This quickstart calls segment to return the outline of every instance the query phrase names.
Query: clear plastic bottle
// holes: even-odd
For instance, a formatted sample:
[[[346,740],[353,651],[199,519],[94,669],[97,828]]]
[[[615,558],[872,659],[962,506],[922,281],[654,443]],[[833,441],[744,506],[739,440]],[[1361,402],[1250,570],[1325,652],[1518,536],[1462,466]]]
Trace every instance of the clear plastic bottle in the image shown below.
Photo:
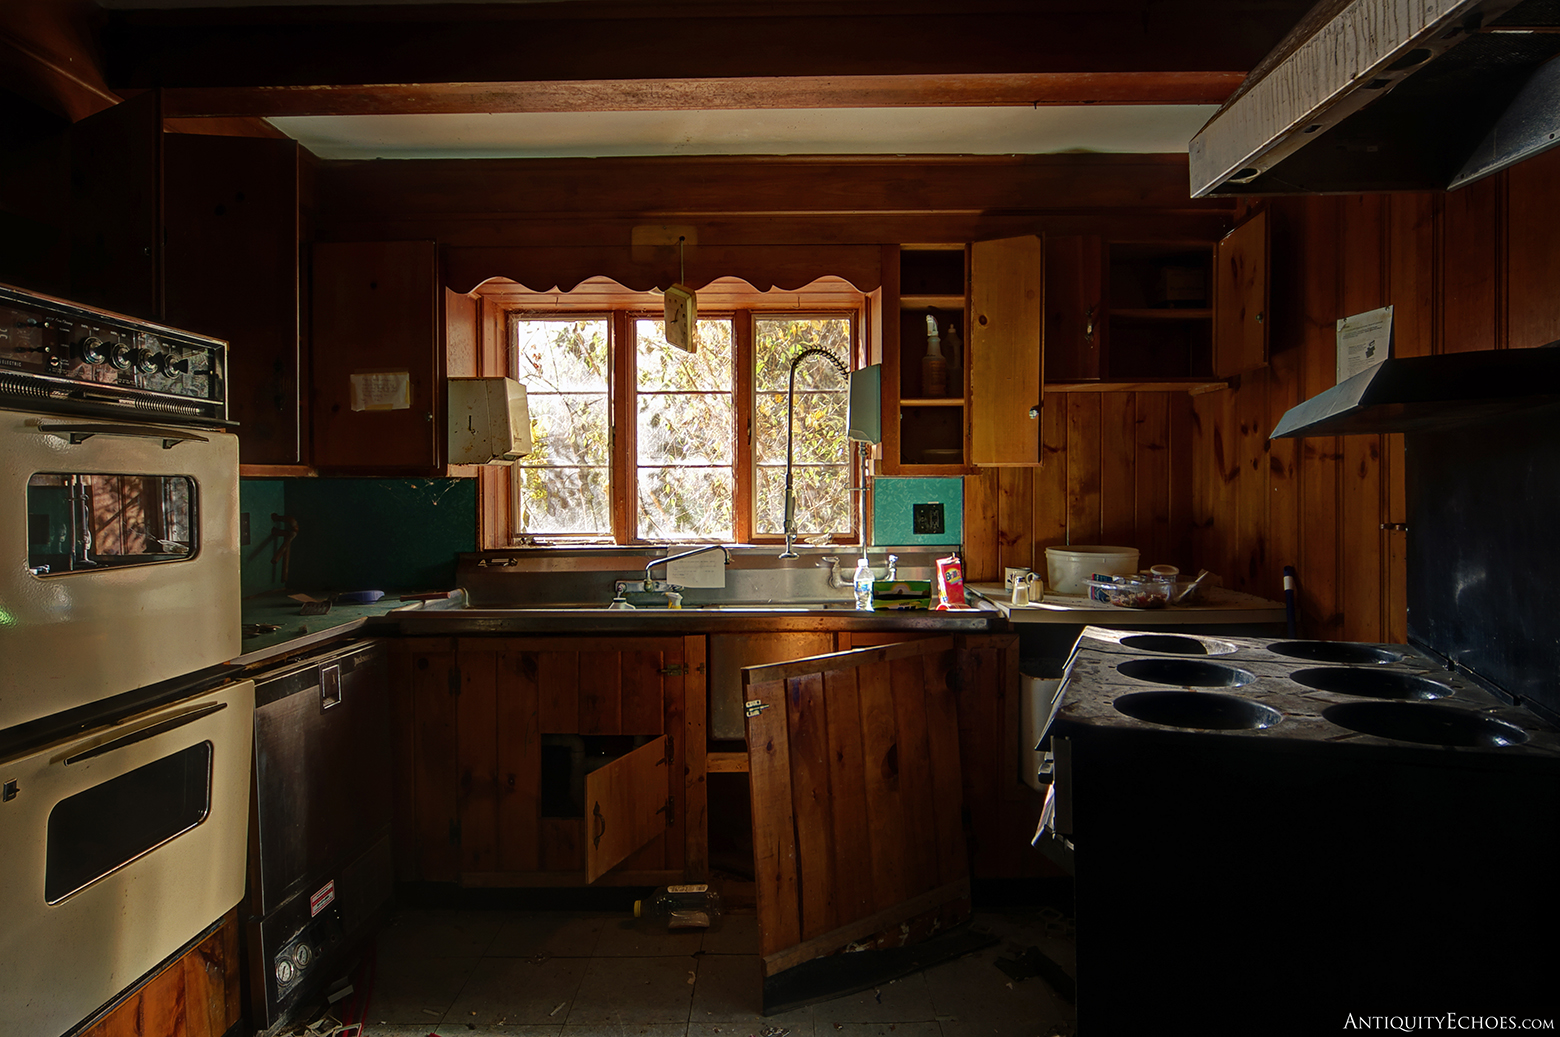
[[[706,884],[664,886],[657,888],[647,900],[635,900],[634,917],[656,928],[664,927],[669,930],[712,930],[719,927],[721,916],[721,898],[719,893]]]
[[[866,557],[861,557],[858,561],[853,578],[853,583],[856,609],[869,611],[873,609],[873,586],[874,576],[870,568]]]

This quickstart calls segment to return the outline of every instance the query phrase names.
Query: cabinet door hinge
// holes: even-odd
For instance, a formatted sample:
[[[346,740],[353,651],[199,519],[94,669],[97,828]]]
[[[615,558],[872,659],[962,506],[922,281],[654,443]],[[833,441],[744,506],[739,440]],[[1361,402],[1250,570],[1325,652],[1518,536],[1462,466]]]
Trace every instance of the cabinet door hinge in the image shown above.
[[[657,808],[656,813],[664,813],[666,816],[666,826],[670,828],[675,826],[675,812],[674,799],[669,795],[663,808]]]
[[[673,763],[675,755],[675,736],[668,733],[665,737],[665,755],[658,765],[663,764],[669,766]]]

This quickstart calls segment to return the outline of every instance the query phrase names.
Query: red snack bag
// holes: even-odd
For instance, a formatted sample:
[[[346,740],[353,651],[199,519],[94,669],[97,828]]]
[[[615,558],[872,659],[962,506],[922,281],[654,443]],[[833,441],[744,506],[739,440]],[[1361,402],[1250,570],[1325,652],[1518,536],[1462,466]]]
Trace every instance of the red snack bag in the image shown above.
[[[962,563],[957,555],[952,555],[937,560],[938,586],[940,599],[937,610],[966,607],[966,603],[962,567]]]

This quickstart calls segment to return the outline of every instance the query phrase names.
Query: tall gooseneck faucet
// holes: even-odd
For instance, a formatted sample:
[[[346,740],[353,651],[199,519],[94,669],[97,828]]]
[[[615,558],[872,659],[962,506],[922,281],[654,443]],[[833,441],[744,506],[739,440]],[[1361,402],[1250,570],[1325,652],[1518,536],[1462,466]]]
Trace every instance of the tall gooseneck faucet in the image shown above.
[[[783,559],[800,557],[793,548],[796,533],[795,504],[793,489],[793,473],[792,436],[795,374],[800,361],[810,356],[817,356],[825,359],[843,375],[849,377],[849,369],[838,357],[828,350],[818,347],[810,347],[799,352],[790,363],[787,402],[787,440],[784,494],[784,515],[785,549],[779,557]]]

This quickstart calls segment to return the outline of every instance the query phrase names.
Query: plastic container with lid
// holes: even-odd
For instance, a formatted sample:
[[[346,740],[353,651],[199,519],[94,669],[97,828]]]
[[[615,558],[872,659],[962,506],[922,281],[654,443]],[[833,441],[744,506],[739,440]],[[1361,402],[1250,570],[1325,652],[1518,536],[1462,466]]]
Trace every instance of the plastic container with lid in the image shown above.
[[[1129,574],[1137,571],[1139,560],[1139,549],[1129,547],[1094,545],[1080,545],[1065,547],[1046,547],[1047,575],[1046,582],[1052,592],[1061,595],[1084,595],[1088,592],[1087,581],[1092,574]]]
[[[1123,607],[1138,608],[1160,608],[1168,604],[1172,585],[1165,581],[1150,577],[1124,576],[1113,579],[1091,579],[1087,581],[1090,598],[1095,601]]]

